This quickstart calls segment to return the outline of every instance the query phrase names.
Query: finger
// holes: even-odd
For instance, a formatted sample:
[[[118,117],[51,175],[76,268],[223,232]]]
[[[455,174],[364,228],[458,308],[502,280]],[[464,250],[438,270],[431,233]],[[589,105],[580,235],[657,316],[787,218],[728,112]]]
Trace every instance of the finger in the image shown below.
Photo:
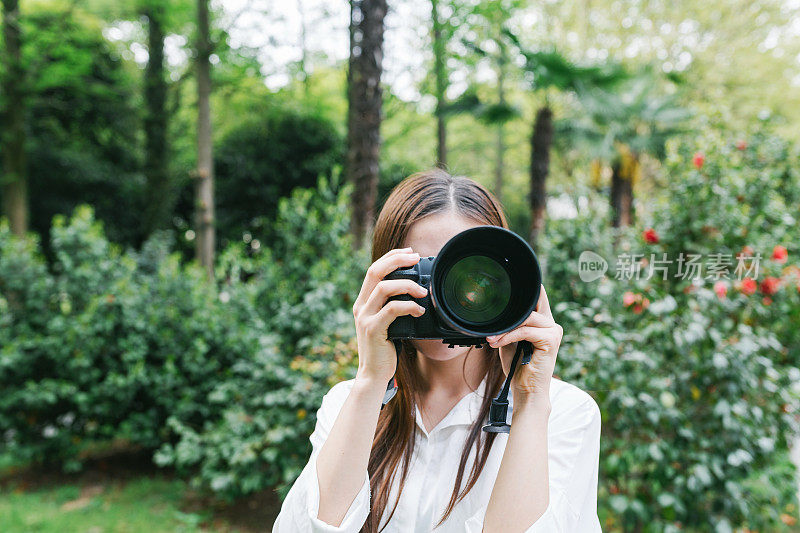
[[[392,254],[390,253],[376,260],[368,269],[360,292],[354,305],[354,309],[364,305],[377,284],[389,273],[401,267],[409,267],[419,262],[420,258],[418,253],[399,252]]]
[[[541,285],[539,300],[538,302],[536,311],[544,315],[551,317],[553,316],[550,308],[549,301],[547,296],[546,291],[543,285]]]
[[[389,302],[384,306],[380,310],[371,321],[376,329],[385,335],[387,333],[389,325],[399,316],[406,315],[410,315],[418,317],[424,314],[424,308],[413,301],[394,300]]]
[[[551,315],[546,315],[536,311],[533,311],[521,326],[528,326],[543,327],[545,328],[554,326],[556,323]]]
[[[543,315],[540,313],[533,311],[525,321],[519,327],[510,331],[514,331],[520,327],[527,326],[542,328],[549,328],[555,326],[556,324],[553,318]],[[502,338],[510,332],[485,337],[491,343]]]
[[[398,248],[392,249],[385,253],[381,258],[396,254],[397,253],[409,253],[413,252],[413,251],[412,247],[407,247],[405,248]]]
[[[427,289],[412,280],[404,279],[396,280],[383,280],[378,283],[360,312],[370,314],[376,314],[384,305],[389,297],[404,294],[408,294],[416,298],[423,298],[427,293]]]
[[[493,341],[489,342],[490,346],[497,348],[516,342],[523,340],[528,340],[537,347],[554,346],[560,344],[562,333],[561,327],[557,324],[553,326],[546,328],[530,326],[522,326],[503,335]]]

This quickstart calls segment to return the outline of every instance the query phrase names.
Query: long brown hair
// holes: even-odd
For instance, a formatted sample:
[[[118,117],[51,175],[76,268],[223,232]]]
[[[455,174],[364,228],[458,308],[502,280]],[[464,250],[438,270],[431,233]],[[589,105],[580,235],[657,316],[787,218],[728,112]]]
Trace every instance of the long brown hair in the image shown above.
[[[509,228],[500,202],[485,188],[467,177],[452,175],[442,169],[436,168],[412,174],[393,189],[380,212],[373,231],[372,254],[373,262],[392,249],[401,248],[413,223],[432,214],[453,211],[480,224],[487,224]],[[414,451],[416,396],[421,380],[416,363],[417,351],[409,341],[403,341],[403,349],[399,359],[396,374],[398,392],[380,413],[368,465],[371,495],[370,513],[361,531],[365,533],[375,533],[385,528],[378,523],[388,503],[394,478],[400,473],[398,495],[386,521],[387,525],[396,509]],[[484,368],[487,368],[485,393],[477,419],[472,423],[461,457],[452,493],[447,507],[437,526],[449,516],[455,505],[465,497],[475,484],[486,462],[497,433],[482,433],[482,426],[487,418],[492,398],[499,390],[505,377],[498,356],[498,349],[487,346]],[[475,447],[475,458],[465,486],[461,487],[468,458]]]

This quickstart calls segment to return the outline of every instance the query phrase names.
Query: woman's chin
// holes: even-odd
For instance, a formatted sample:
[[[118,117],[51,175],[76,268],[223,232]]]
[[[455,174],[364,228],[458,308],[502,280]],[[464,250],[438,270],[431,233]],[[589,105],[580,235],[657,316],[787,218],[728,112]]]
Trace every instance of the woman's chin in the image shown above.
[[[414,345],[420,354],[430,359],[440,361],[444,361],[456,358],[462,355],[468,351],[470,347],[457,346],[453,348],[448,348],[448,345],[443,343],[441,339],[417,339],[412,341]]]

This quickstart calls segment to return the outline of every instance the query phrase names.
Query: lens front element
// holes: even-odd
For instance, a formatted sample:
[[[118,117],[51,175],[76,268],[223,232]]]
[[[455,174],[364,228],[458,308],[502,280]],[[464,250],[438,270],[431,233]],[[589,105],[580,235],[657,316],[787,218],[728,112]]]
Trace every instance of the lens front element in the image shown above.
[[[483,255],[472,255],[458,260],[447,272],[444,277],[442,295],[448,307],[463,320],[479,325],[488,323],[496,319],[504,310],[508,304],[511,296],[511,281],[506,269],[493,258]]]

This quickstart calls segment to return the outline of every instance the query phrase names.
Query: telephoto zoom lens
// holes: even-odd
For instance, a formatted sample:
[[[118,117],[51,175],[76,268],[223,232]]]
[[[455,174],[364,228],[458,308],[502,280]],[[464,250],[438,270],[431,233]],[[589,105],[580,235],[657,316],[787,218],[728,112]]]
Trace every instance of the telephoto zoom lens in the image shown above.
[[[536,256],[529,244],[510,230],[498,226],[486,225],[468,229],[456,235],[446,243],[435,258],[431,271],[431,299],[438,315],[447,326],[466,335],[483,337],[506,332],[518,327],[537,306],[541,284],[541,273]]]

